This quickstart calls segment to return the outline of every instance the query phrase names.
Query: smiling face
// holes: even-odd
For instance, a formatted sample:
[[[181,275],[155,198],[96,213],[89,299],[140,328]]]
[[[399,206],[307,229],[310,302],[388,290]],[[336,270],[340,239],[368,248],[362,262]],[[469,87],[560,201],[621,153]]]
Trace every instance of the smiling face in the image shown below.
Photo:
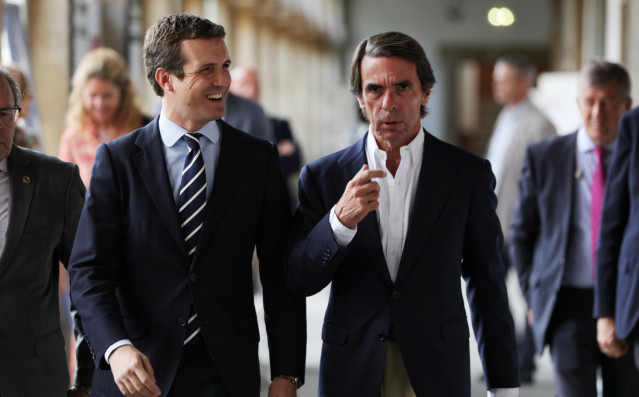
[[[371,130],[380,148],[388,152],[409,144],[421,129],[420,106],[426,106],[431,91],[423,92],[417,72],[416,65],[411,61],[401,57],[372,57],[365,55],[361,62],[362,93],[358,98],[360,106],[364,111],[371,125]]]
[[[89,78],[86,84],[82,91],[82,101],[84,109],[91,120],[98,126],[109,126],[114,122],[121,105],[122,93],[119,87],[109,80],[97,78]]]
[[[188,39],[183,41],[181,45],[182,53],[186,61],[183,67],[184,77],[180,79],[163,69],[158,69],[155,77],[164,90],[163,103],[163,111],[170,120],[190,131],[197,131],[210,121],[220,119],[224,114],[226,97],[231,81],[229,69],[231,63],[226,45],[222,38],[215,38],[211,39]]]

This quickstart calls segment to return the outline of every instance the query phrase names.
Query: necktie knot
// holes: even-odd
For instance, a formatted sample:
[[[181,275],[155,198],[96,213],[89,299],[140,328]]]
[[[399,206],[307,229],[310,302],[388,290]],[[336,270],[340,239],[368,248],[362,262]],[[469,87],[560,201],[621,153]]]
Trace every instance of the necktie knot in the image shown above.
[[[199,133],[185,133],[182,138],[190,150],[196,150],[200,148],[199,138],[203,135]]]
[[[599,146],[595,146],[594,151],[596,155],[598,162],[601,163],[603,162],[606,154],[606,152],[605,148]]]

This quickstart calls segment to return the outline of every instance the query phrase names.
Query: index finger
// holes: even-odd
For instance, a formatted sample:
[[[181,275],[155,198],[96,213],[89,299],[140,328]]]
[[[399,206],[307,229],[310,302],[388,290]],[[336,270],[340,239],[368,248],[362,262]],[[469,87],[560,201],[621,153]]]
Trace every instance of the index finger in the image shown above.
[[[386,172],[382,170],[368,169],[368,165],[364,165],[361,170],[357,173],[353,179],[353,182],[360,185],[368,183],[371,179],[376,178],[382,178],[386,176]]]

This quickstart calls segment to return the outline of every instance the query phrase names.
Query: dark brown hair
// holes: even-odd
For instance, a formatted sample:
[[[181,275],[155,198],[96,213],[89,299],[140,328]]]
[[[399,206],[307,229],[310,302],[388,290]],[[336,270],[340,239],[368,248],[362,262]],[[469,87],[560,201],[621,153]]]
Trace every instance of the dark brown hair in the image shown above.
[[[209,20],[190,14],[176,14],[162,18],[146,31],[143,49],[143,57],[146,76],[157,95],[163,96],[163,90],[155,78],[156,69],[162,68],[173,74],[181,80],[184,76],[183,66],[186,62],[181,50],[182,41],[188,39],[200,39],[225,38],[226,33],[223,26],[214,23]]]
[[[413,62],[416,66],[418,76],[422,89],[424,93],[428,92],[436,82],[432,68],[423,48],[416,40],[405,34],[398,32],[387,32],[374,35],[362,41],[357,48],[354,54],[350,70],[350,91],[358,97],[362,97],[361,61],[365,55],[372,57],[401,57]],[[426,116],[427,112],[425,106],[420,106],[420,113],[422,118]]]

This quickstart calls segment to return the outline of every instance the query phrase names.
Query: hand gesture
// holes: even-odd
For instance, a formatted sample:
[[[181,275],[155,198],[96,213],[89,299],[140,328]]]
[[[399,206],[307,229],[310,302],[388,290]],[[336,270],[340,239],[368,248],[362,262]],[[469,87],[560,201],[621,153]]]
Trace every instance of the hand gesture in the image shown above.
[[[369,170],[368,165],[365,164],[359,172],[348,183],[342,196],[336,205],[335,213],[340,222],[345,226],[352,229],[371,211],[376,210],[379,206],[379,196],[380,188],[378,182],[371,180],[374,178],[382,178],[386,176],[386,172],[379,170]]]

